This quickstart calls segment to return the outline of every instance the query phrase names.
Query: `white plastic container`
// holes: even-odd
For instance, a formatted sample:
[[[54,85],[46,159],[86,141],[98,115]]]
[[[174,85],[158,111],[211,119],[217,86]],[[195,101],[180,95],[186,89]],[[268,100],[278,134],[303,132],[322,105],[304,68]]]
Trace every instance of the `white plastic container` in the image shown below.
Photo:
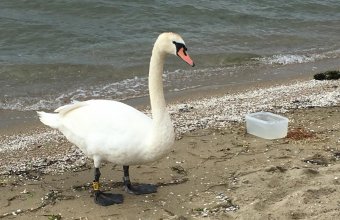
[[[286,137],[288,129],[288,118],[275,114],[268,112],[255,112],[257,113],[252,113],[245,116],[247,132],[250,134],[266,139],[277,139]]]

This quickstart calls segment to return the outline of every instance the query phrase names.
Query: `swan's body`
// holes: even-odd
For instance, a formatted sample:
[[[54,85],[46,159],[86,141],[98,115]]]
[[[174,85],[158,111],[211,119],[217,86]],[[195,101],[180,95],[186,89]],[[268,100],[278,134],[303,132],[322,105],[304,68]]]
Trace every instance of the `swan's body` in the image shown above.
[[[152,119],[141,112],[125,104],[119,102],[107,100],[91,100],[63,106],[55,110],[56,113],[37,112],[41,121],[45,124],[62,132],[68,140],[81,149],[88,157],[93,159],[96,170],[95,177],[97,184],[100,175],[99,168],[101,161],[107,161],[124,166],[124,181],[129,186],[128,169],[129,165],[143,164],[149,162],[157,160],[167,154],[170,150],[175,138],[173,127],[165,103],[162,78],[164,61],[166,54],[172,54],[177,55],[190,65],[194,65],[191,59],[186,53],[186,48],[183,40],[179,35],[172,33],[162,33],[155,42],[150,62],[149,79],[149,88],[152,113]]]
[[[133,165],[142,164],[159,159],[170,150],[174,140],[174,134],[172,125],[169,116],[165,114],[161,124],[155,124],[151,118],[132,107],[123,103],[109,100],[88,100],[90,101],[80,102],[73,104],[60,107],[55,111],[59,114],[40,113],[41,121],[46,124],[61,131],[67,139],[81,149],[86,155],[94,160],[95,164],[99,166],[101,161],[108,161],[120,165]]]

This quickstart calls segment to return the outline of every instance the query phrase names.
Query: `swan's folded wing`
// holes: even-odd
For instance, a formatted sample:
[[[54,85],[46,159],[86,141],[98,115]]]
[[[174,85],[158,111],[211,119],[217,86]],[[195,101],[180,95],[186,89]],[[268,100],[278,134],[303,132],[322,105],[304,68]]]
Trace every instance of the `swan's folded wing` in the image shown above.
[[[103,100],[91,100],[89,101],[76,103],[71,105],[65,106],[59,110],[63,127],[60,129],[69,140],[78,145],[81,143],[75,142],[78,140],[96,142],[96,145],[113,145],[117,146],[129,143],[131,147],[145,141],[151,129],[152,124],[152,120],[147,116],[141,112],[125,104],[119,102]]]
[[[66,114],[71,111],[72,111],[76,109],[84,106],[87,105],[87,102],[76,102],[74,103],[62,106],[56,109],[54,112],[58,113],[62,116]]]

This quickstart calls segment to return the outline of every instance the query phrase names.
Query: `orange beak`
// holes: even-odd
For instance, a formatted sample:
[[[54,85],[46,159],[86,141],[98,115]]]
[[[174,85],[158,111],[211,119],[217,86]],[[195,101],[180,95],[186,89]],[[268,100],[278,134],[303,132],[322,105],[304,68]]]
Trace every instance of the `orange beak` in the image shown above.
[[[184,61],[193,67],[195,66],[194,62],[193,61],[190,57],[184,50],[184,48],[180,48],[178,52],[177,53],[178,56]]]

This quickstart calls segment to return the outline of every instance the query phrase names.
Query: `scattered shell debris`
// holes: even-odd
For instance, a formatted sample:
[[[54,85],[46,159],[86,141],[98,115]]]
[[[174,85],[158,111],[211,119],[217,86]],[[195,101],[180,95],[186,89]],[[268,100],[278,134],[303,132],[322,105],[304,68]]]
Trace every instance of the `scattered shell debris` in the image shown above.
[[[309,81],[297,82],[285,85],[279,85],[265,88],[253,89],[239,93],[227,94],[223,96],[207,98],[189,101],[185,103],[168,105],[168,107],[176,132],[177,139],[181,138],[183,134],[201,129],[212,128],[222,128],[227,127],[236,122],[243,122],[246,114],[259,111],[268,111],[276,113],[284,113],[293,109],[334,106],[339,105],[340,101],[340,81],[323,81],[311,80]],[[35,158],[31,160],[14,161],[0,161],[0,174],[26,174],[32,171],[43,173],[56,172],[61,172],[82,167],[86,164],[86,157],[78,150],[74,147],[65,154],[55,155],[51,155],[46,158]],[[40,131],[29,134],[25,134],[0,137],[0,154],[5,154],[17,152],[39,146],[48,148],[47,143],[52,142],[57,143],[66,140],[60,132],[46,128],[44,132]],[[150,115],[150,110],[144,110],[146,114]]]
[[[2,166],[0,170],[0,175],[16,175],[24,177],[30,179],[39,179],[41,174],[54,173],[62,173],[69,170],[73,170],[75,171],[86,166],[87,158],[77,147],[73,146],[66,154],[59,154],[51,156],[44,158],[33,158],[30,160],[27,159],[18,161],[9,161],[5,164],[1,164]]]
[[[203,204],[208,207],[193,209],[193,217],[210,217],[215,216],[222,212],[224,213],[233,212],[237,211],[240,207],[232,202],[232,200],[222,192],[219,192],[215,197],[209,204]]]
[[[176,131],[178,139],[185,133],[199,129],[212,128],[220,128],[229,126],[234,122],[243,122],[246,114],[259,111],[268,111],[276,113],[285,113],[292,109],[297,109],[317,107],[337,106],[340,102],[340,81],[323,81],[309,80],[311,81],[298,82],[286,85],[273,86],[268,88],[254,89],[242,93],[228,94],[223,96],[207,98],[191,101],[184,104],[171,105],[169,108]]]

